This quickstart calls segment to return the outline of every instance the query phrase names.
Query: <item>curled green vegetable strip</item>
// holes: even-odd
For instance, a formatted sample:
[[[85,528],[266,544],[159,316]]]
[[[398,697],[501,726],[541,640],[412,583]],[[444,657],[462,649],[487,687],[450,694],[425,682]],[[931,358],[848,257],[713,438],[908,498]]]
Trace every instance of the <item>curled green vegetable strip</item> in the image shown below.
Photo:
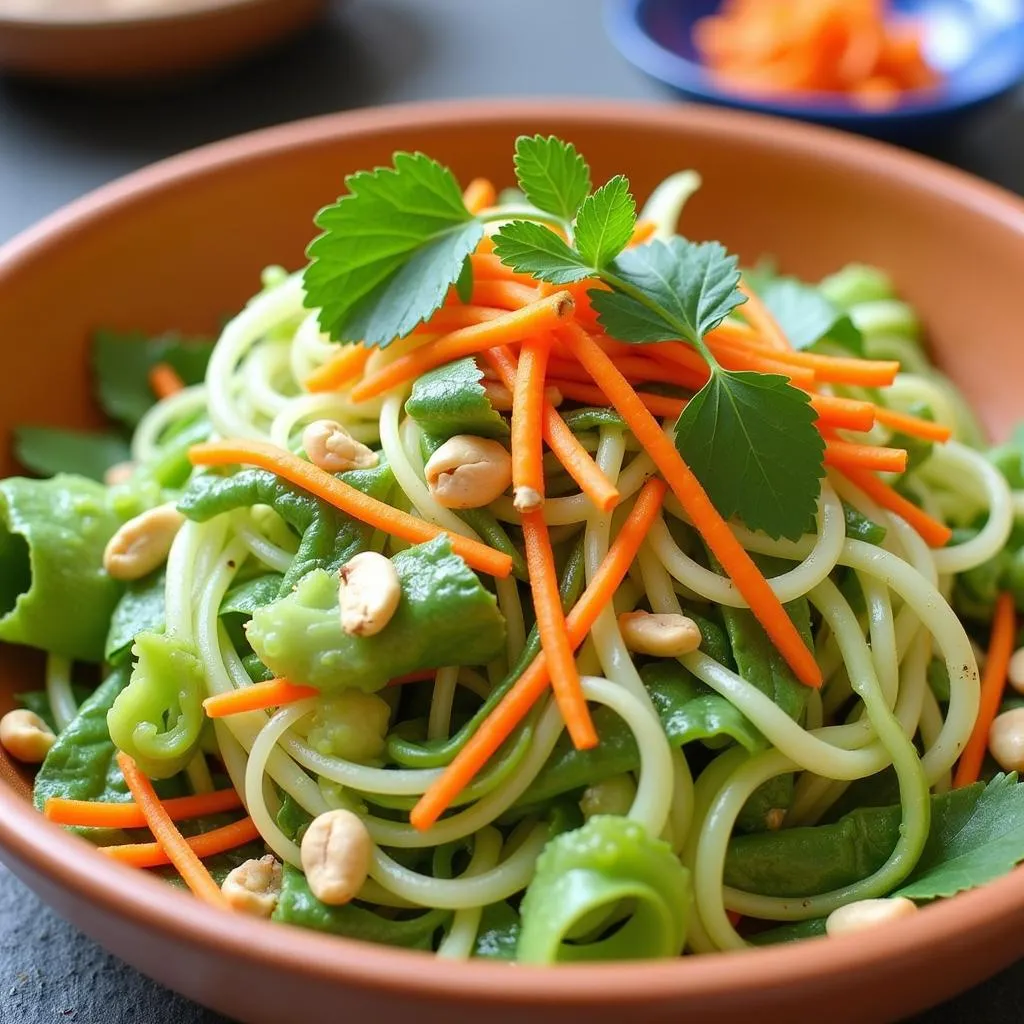
[[[169,778],[184,769],[199,748],[204,720],[202,702],[205,692],[205,680],[201,661],[188,644],[172,636],[143,632],[136,637],[134,651],[137,657],[129,685],[117,697],[107,716],[110,737],[118,748],[132,757],[143,772],[153,779]]]
[[[562,961],[646,959],[673,957],[682,953],[692,899],[690,876],[665,842],[652,838],[642,826],[623,817],[601,815],[591,818],[583,827],[552,839],[538,859],[536,874],[524,897],[517,957],[523,963],[546,964]],[[611,913],[627,899],[634,905],[630,919],[610,936],[585,943],[567,941],[581,923],[592,920],[602,912]]]

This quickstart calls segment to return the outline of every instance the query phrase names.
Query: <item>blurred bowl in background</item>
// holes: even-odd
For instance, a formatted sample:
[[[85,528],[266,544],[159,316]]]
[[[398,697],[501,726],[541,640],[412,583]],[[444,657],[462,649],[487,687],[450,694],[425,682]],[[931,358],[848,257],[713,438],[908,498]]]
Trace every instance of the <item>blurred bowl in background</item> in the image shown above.
[[[166,79],[182,73],[200,71],[254,53],[307,26],[325,9],[328,0],[0,0],[0,70],[27,76],[74,81],[112,82],[129,79]]]
[[[1024,79],[1024,0],[893,0],[893,12],[917,18],[923,25],[927,59],[945,78],[936,90],[906,92],[890,110],[869,110],[838,93],[810,92],[785,96],[759,97],[725,89],[699,60],[692,38],[694,23],[719,9],[722,0],[606,0],[606,27],[615,45],[631,63],[687,98],[737,108],[771,113],[897,140],[944,129],[967,114],[1002,97]]]

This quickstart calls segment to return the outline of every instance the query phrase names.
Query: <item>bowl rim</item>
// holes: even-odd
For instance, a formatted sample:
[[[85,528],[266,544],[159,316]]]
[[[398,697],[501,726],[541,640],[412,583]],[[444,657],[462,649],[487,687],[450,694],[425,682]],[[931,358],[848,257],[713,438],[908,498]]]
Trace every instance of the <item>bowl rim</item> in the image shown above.
[[[465,998],[514,1006],[624,1004],[709,998],[728,990],[740,1002],[766,990],[816,984],[830,968],[857,973],[915,958],[932,946],[953,947],[981,937],[994,923],[1024,913],[1024,869],[931,907],[880,932],[668,961],[561,966],[555,971],[480,961],[448,962],[428,955],[292,928],[283,943],[280,925],[222,912],[141,873],[107,859],[87,842],[46,821],[0,772],[0,847],[17,868],[141,928],[158,931],[209,955],[222,954],[327,984],[358,985],[363,991],[396,993],[410,999],[436,999],[454,992]],[[828,149],[831,160],[872,175],[888,177],[1000,222],[1024,239],[1024,199],[927,157],[840,132],[758,115],[698,107],[564,99],[510,99],[415,103],[326,115],[244,134],[166,159],[85,194],[0,247],[0,280],[12,278],[73,236],[158,195],[183,189],[192,178],[229,172],[247,161],[271,158],[347,138],[390,132],[415,124],[417,131],[456,125],[560,119],[589,122],[606,130],[638,124],[667,129],[691,127],[713,137],[757,139],[808,159]],[[993,956],[993,971],[1005,962]]]
[[[0,0],[0,29],[34,30],[42,32],[69,31],[82,31],[157,26],[194,20],[229,13],[241,13],[246,8],[258,8],[280,3],[288,3],[290,0],[189,0],[188,5],[182,8],[175,0],[154,1],[153,7],[136,10],[104,10],[103,0],[94,0],[94,6],[85,10],[78,8],[67,9],[61,6],[34,12],[4,9],[4,0]]]
[[[652,0],[605,0],[604,15],[607,33],[620,53],[638,69],[675,89],[702,100],[754,111],[846,125],[852,128],[873,123],[886,122],[896,124],[963,111],[995,99],[1014,88],[1024,77],[1024,20],[1004,27],[987,45],[998,44],[1017,54],[1017,61],[1004,76],[974,85],[965,84],[955,71],[942,88],[911,90],[892,109],[876,110],[856,106],[849,101],[824,92],[807,93],[800,99],[764,98],[731,91],[716,84],[705,66],[670,49],[648,31],[644,22],[644,9]]]

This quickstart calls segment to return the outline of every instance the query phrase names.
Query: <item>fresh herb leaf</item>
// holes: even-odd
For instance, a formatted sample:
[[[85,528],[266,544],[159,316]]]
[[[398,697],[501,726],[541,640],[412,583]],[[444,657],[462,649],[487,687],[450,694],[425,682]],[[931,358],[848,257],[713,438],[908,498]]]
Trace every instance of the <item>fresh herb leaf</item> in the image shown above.
[[[630,238],[636,223],[636,207],[634,197],[629,193],[629,181],[621,175],[617,175],[591,195],[584,200],[578,211],[575,227],[575,242],[577,250],[585,262],[598,269],[602,269],[622,252]]]
[[[985,884],[1007,873],[1024,859],[1024,788],[1015,774],[997,775],[979,795],[976,803],[957,817],[943,820],[941,829],[932,829],[920,860],[909,882],[897,894],[916,900],[927,900],[954,895],[958,892]]]
[[[30,426],[22,426],[15,429],[14,442],[15,456],[21,464],[34,473],[47,477],[62,473],[74,473],[102,482],[106,470],[113,465],[130,459],[130,447],[121,435],[111,432],[92,432]]]
[[[814,425],[816,417],[806,394],[792,387],[784,376],[719,370],[683,411],[676,426],[676,445],[724,518],[739,515],[751,529],[761,530],[774,538],[799,539],[815,511],[823,469],[824,442]]]
[[[816,288],[793,278],[777,277],[762,283],[758,293],[782,329],[792,346],[797,349],[804,349],[827,337],[859,355],[863,355],[863,337],[848,315],[837,307]]]
[[[316,223],[323,231],[306,252],[312,261],[304,273],[307,307],[319,307],[320,326],[335,339],[383,346],[407,334],[441,307],[449,288],[459,280],[468,257],[482,237],[483,225],[466,210],[459,187],[451,171],[423,154],[396,153],[393,167],[354,174],[345,179],[350,192],[317,214]]]
[[[731,255],[717,242],[693,243],[681,238],[674,238],[666,242],[658,240],[624,251],[611,265],[606,281],[616,290],[612,292],[590,291],[589,296],[603,326],[609,335],[623,341],[644,343],[682,338],[696,345],[744,300],[737,287],[740,278],[736,257]]]
[[[518,183],[528,202],[541,210],[571,221],[590,192],[591,187],[590,172],[587,163],[572,144],[551,136],[519,136],[516,142],[514,162]]]
[[[462,303],[467,304],[471,302],[473,290],[474,280],[473,269],[471,261],[467,256],[464,262],[458,278],[455,283],[456,294]]]
[[[519,273],[531,274],[538,279],[553,284],[569,284],[593,275],[594,269],[589,265],[554,232],[537,223],[519,220],[503,225],[494,237],[495,253],[502,262]]]
[[[174,334],[150,337],[138,332],[121,333],[110,331],[99,331],[95,336],[92,355],[99,403],[107,415],[133,429],[156,400],[149,385],[148,375],[153,366],[166,361],[188,386],[203,382],[214,342],[204,339],[186,339]]]

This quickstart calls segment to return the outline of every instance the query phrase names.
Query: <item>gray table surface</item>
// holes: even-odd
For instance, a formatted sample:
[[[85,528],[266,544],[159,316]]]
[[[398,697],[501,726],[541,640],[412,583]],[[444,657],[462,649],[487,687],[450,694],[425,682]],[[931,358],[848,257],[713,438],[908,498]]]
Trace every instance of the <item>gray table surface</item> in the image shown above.
[[[483,0],[349,0],[311,33],[256,61],[170,93],[131,89],[104,95],[0,79],[0,242],[85,191],[157,159],[235,133],[311,115],[375,104],[450,97],[551,95],[626,98],[675,103],[673,96],[622,61],[602,31],[598,0],[523,0],[501,5]],[[225,1019],[163,989],[110,956],[51,912],[0,866],[0,1024],[41,1024],[58,1021],[98,1024],[227,1024]],[[932,154],[1024,194],[1024,97],[1024,93],[930,148]],[[1024,1018],[1024,961],[974,991],[916,1019],[915,1024],[1019,1021]]]

